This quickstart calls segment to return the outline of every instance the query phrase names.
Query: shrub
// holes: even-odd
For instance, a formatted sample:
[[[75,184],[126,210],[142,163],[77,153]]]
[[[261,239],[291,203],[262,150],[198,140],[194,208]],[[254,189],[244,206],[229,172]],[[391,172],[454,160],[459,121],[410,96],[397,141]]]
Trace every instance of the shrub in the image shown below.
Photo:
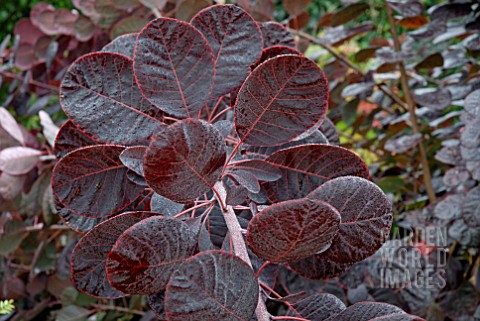
[[[233,5],[216,5],[201,11],[188,23],[166,18],[153,19],[140,33],[117,38],[102,51],[80,57],[68,68],[60,89],[61,106],[70,119],[60,130],[55,143],[55,152],[60,158],[53,171],[52,187],[59,213],[70,227],[85,234],[75,247],[72,256],[72,282],[81,291],[100,298],[116,298],[131,294],[146,294],[154,312],[171,320],[249,320],[255,313],[258,320],[269,320],[264,296],[274,293],[269,285],[278,265],[310,278],[323,279],[339,275],[353,264],[375,253],[387,239],[392,222],[391,205],[384,193],[370,181],[368,169],[360,158],[348,150],[331,143],[337,139],[335,130],[325,116],[329,94],[325,76],[315,63],[298,52],[292,35],[280,24],[255,22],[245,11]],[[347,308],[335,296],[323,295],[316,299],[315,314],[337,320],[360,319],[366,309],[379,318],[416,319],[397,308],[386,304],[360,303]],[[282,299],[300,319],[311,297]]]

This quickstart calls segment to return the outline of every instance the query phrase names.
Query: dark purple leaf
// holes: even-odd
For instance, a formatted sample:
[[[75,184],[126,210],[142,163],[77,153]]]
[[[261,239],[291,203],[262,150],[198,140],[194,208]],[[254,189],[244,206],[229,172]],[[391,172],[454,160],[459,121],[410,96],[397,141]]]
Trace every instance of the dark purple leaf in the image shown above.
[[[292,298],[287,300],[301,317],[313,321],[322,321],[333,315],[338,314],[346,308],[344,303],[334,295],[326,293],[318,293],[305,298],[297,299]],[[291,313],[292,317],[295,314]]]
[[[237,97],[235,109],[235,128],[243,143],[258,146],[270,146],[279,145],[295,138],[317,124],[324,116],[327,108],[328,92],[327,82],[323,73],[312,60],[305,57],[287,55],[274,58],[265,62],[255,69],[243,84]]]
[[[283,46],[292,48],[297,49],[294,37],[282,24],[275,22],[265,22],[260,24],[259,25],[262,33],[263,41],[263,45],[264,49],[274,46]]]
[[[262,52],[262,54],[260,58],[256,63],[251,66],[251,70],[254,70],[259,65],[267,60],[278,56],[287,54],[294,55],[301,55],[301,53],[297,50],[293,48],[284,46],[274,46],[266,48]]]
[[[358,321],[368,321],[372,320],[378,321],[382,320],[400,321],[421,321],[424,319],[406,314],[403,310],[393,305],[375,302],[359,302],[349,307],[338,314],[328,319],[330,321],[349,321],[353,320]]]
[[[134,53],[134,49],[138,33],[131,33],[125,34],[120,36],[116,38],[108,44],[101,49],[102,52],[110,52],[114,53],[121,54],[130,58],[133,59]]]
[[[287,1],[284,1],[283,5],[286,11],[292,16],[297,16],[304,12],[305,10],[312,1],[313,0],[291,0]]]
[[[339,233],[328,250],[318,256],[325,257],[333,261],[341,263],[353,263],[362,260],[375,253],[382,245],[386,240],[389,234],[393,219],[391,203],[388,198],[377,185],[363,178],[357,177],[349,176],[332,179],[323,184],[307,196],[309,199],[320,200],[325,202],[337,209],[341,216],[341,221]]]
[[[325,279],[329,279],[340,275],[346,271],[352,264],[337,263],[330,260],[323,255],[322,254],[318,254],[299,261],[289,262],[288,265],[293,271],[302,276],[306,278],[317,280]]]
[[[229,190],[227,194],[226,200],[226,204],[231,206],[240,205],[245,201],[247,196],[249,192],[245,187],[241,186],[235,186]]]
[[[250,320],[254,313],[258,302],[259,287],[253,270],[243,261],[238,257],[227,252],[215,251],[200,253],[183,263],[173,275],[167,287],[165,302],[166,313],[168,321],[229,320]]]
[[[451,100],[452,96],[450,92],[446,89],[440,88],[442,89],[438,89],[430,90],[428,89],[415,91],[414,96],[415,101],[419,104],[430,108],[436,110],[443,110],[451,104]]]
[[[62,82],[60,96],[63,109],[73,122],[88,133],[105,142],[124,144],[134,143],[149,138],[155,128],[162,123],[158,119],[163,113],[143,98],[133,76],[132,60],[125,56],[112,53],[91,53],[80,58],[72,64]]]
[[[451,224],[448,229],[448,235],[455,240],[456,240],[461,244],[466,246],[470,245],[477,246],[480,239],[480,234],[479,229],[472,228],[466,224],[466,222],[462,219],[458,219]]]
[[[210,251],[211,250],[216,250],[215,246],[212,242],[210,236],[210,234],[206,227],[207,220],[204,220],[200,227],[200,230],[198,234],[198,247],[200,252]]]
[[[73,252],[71,260],[71,280],[74,286],[79,290],[94,297],[105,298],[117,298],[126,295],[112,288],[108,282],[105,267],[106,260],[109,253],[122,233],[130,227],[144,219],[159,214],[151,212],[128,212],[123,214],[116,216],[98,225],[85,235],[77,244]]]
[[[85,233],[89,231],[102,222],[103,222],[109,218],[105,217],[91,218],[89,217],[81,216],[74,212],[64,207],[58,209],[57,213],[68,227],[80,233]],[[64,206],[61,203],[60,206]]]
[[[39,161],[39,157],[44,154],[42,151],[28,147],[17,146],[7,148],[0,151],[0,170],[10,175],[20,175],[25,174],[32,170],[36,166]]]
[[[457,18],[462,17],[471,13],[472,11],[472,4],[467,2],[465,3],[449,3],[441,5],[435,8],[435,9],[430,15],[432,20],[444,20]]]
[[[172,19],[160,18],[151,22],[139,33],[135,49],[134,62],[135,76],[143,95],[162,110],[172,115],[185,118],[194,116],[208,99],[213,84],[214,66],[214,60],[212,51],[205,38],[197,29],[187,23]]]
[[[272,165],[262,160],[246,160],[244,161],[240,161],[229,164],[229,169],[232,173],[247,172],[254,175],[257,180],[261,181],[272,182],[277,180],[281,178],[282,174],[280,170],[274,165]]]
[[[262,48],[262,42],[261,33],[257,24],[249,14],[239,7],[231,5],[215,5],[207,8],[201,11],[192,19],[191,24],[199,30],[204,36],[212,48],[215,64],[215,76],[213,90],[212,94],[214,98],[222,96],[240,87],[245,79],[249,74],[251,65],[257,61],[261,54]]]
[[[233,172],[229,171],[225,174],[231,177],[240,185],[246,188],[249,192],[254,193],[259,193],[260,191],[260,185],[255,175],[247,171],[237,171]]]
[[[307,145],[294,147],[278,151],[267,158],[266,162],[279,168],[282,173],[282,178],[274,182],[264,184],[270,199],[274,202],[300,198],[304,197],[327,180],[337,177],[349,175],[357,176],[365,178],[369,178],[369,173],[367,168],[363,161],[353,153],[348,150],[341,147],[318,144]]]
[[[396,11],[400,14],[405,17],[414,17],[422,14],[423,10],[423,5],[420,1],[414,0],[408,0],[406,1],[387,1],[388,6],[395,10]]]
[[[216,128],[212,125],[200,120],[190,119],[160,128],[152,140],[144,158],[144,170],[146,180],[155,192],[176,202],[181,203],[189,202],[206,192],[208,192],[219,179],[226,159],[226,148],[223,138]]]
[[[87,134],[79,128],[69,119],[60,129],[57,135],[55,142],[54,148],[54,152],[57,158],[61,158],[70,152],[81,147],[83,147],[100,144],[98,143],[100,142],[93,137]]]
[[[328,144],[329,142],[322,132],[316,130],[310,135],[302,139],[298,140],[297,139],[288,143],[277,146],[269,147],[262,147],[248,146],[245,152],[246,158],[264,159],[277,151],[285,149],[291,147],[309,144]]]
[[[111,145],[97,145],[78,149],[62,158],[56,165],[53,172],[52,184],[53,192],[61,203],[61,207],[64,207],[78,215],[93,218],[104,218],[119,212],[134,201],[142,192],[144,188],[129,181],[126,177],[127,168],[121,162],[119,157],[124,148],[119,146]]]
[[[142,146],[135,146],[131,147],[125,149],[119,156],[120,160],[124,166],[131,170],[140,176],[144,176],[143,167],[143,161],[144,155],[148,147]]]
[[[359,17],[364,11],[370,7],[369,4],[360,2],[358,3],[354,3],[344,7],[334,13],[334,15],[332,16],[330,25],[333,27],[339,26],[344,24]]]
[[[473,320],[468,318],[464,319],[461,317],[471,316],[475,311],[478,305],[478,292],[473,285],[469,282],[465,280],[461,286],[456,290],[447,292],[441,299],[439,303],[440,306],[449,318],[453,320]]]
[[[422,135],[419,133],[410,135],[405,135],[395,138],[389,139],[385,144],[385,150],[396,153],[403,153],[419,144],[420,143],[422,139]]]
[[[151,207],[152,211],[153,211],[163,214],[167,216],[174,216],[180,213],[184,208],[184,204],[180,204],[172,201],[160,195],[155,193],[152,197],[151,202]]]
[[[359,25],[353,28],[345,29],[343,25],[336,27],[332,28],[328,28],[323,36],[320,40],[321,41],[327,44],[330,44],[334,46],[337,46],[354,37],[361,34],[375,29],[375,25],[371,22],[367,22]]]
[[[469,114],[476,118],[480,118],[480,89],[477,89],[468,95],[465,99],[464,106],[464,110]]]
[[[467,225],[473,228],[480,228],[480,187],[476,187],[469,191],[466,196],[463,205],[463,217]]]
[[[186,224],[174,218],[157,216],[143,220],[126,230],[120,237],[109,254],[106,263],[106,269],[109,282],[114,288],[125,293],[153,294],[165,289],[172,273],[179,267],[183,260],[191,256],[195,249],[196,241],[194,235]]]
[[[274,204],[261,211],[250,221],[246,235],[247,243],[252,252],[260,258],[275,263],[298,260],[311,256],[322,250],[337,234],[340,221],[340,215],[337,210],[328,204],[321,201],[306,199],[292,200]]]

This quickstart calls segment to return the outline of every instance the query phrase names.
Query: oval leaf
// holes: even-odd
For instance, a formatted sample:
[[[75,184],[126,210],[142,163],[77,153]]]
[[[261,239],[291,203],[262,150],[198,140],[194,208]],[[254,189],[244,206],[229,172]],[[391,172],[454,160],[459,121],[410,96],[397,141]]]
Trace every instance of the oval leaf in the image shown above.
[[[327,293],[319,293],[300,299],[290,299],[286,301],[291,304],[293,309],[302,316],[302,317],[311,321],[324,321],[329,317],[333,315],[337,314],[342,311],[346,308],[344,303],[334,295]]]
[[[250,72],[249,66],[257,61],[263,48],[262,43],[261,33],[256,23],[250,15],[239,7],[231,5],[215,5],[201,11],[192,19],[191,24],[199,30],[205,37],[212,48],[215,62],[215,77],[213,91],[213,98],[222,96],[240,87],[243,82]]]
[[[375,253],[382,245],[386,240],[389,234],[393,219],[391,204],[388,198],[377,185],[363,178],[348,176],[333,179],[323,184],[307,196],[310,199],[320,200],[328,203],[338,210],[341,216],[340,230],[329,249],[318,255],[339,263],[353,263],[362,260]]]
[[[134,143],[148,138],[160,123],[157,117],[161,117],[161,111],[147,101],[141,94],[135,82],[133,75],[132,60],[125,56],[113,53],[92,53],[81,57],[72,64],[62,82],[60,91],[61,103],[66,114],[82,129],[105,142],[123,144]]]
[[[130,34],[125,34],[115,38],[114,40],[109,43],[100,50],[103,52],[109,52],[121,54],[130,58],[133,59],[134,51],[136,40],[138,33],[128,33]]]
[[[7,148],[0,151],[0,170],[10,175],[22,175],[27,173],[31,170],[38,164],[39,158],[44,152],[28,147],[17,146]]]
[[[176,202],[183,203],[189,202],[211,189],[220,176],[226,159],[226,147],[222,136],[214,126],[199,120],[190,119],[168,126],[162,127],[152,140],[144,158],[144,171],[146,180],[155,192]]]
[[[68,154],[57,163],[53,171],[52,184],[53,191],[63,207],[81,216],[96,218],[104,218],[119,212],[133,202],[144,189],[129,181],[126,176],[127,169],[121,162],[119,157],[124,148],[119,146],[111,145],[97,145],[78,149]]]
[[[124,231],[140,221],[159,213],[147,212],[127,212],[110,219],[98,225],[85,235],[77,244],[72,254],[71,263],[71,280],[73,285],[79,290],[89,295],[100,298],[117,298],[126,295],[112,288],[108,282],[105,267],[107,256],[118,239]]]
[[[263,259],[275,263],[298,260],[314,255],[329,243],[337,233],[340,222],[340,215],[337,210],[328,204],[320,201],[304,199],[283,202],[275,204],[259,212],[249,223],[246,236],[248,245],[254,254]]]
[[[79,128],[70,120],[69,120],[61,126],[59,131],[56,137],[54,147],[54,152],[57,158],[60,158],[64,156],[68,153],[81,147],[101,144],[98,140],[91,136],[87,134]]]
[[[122,234],[108,255],[106,269],[109,282],[114,288],[125,293],[138,294],[153,294],[165,289],[172,274],[184,260],[194,253],[196,242],[193,234],[185,223],[173,218],[156,216],[145,219],[129,228]]]
[[[238,257],[227,252],[215,251],[208,251],[196,255],[182,264],[174,274],[167,287],[165,301],[167,320],[174,321],[225,320],[250,320],[253,315],[258,302],[259,286],[253,269]]]
[[[327,108],[328,92],[327,81],[323,73],[313,61],[305,57],[286,55],[268,60],[256,68],[245,81],[240,90],[237,99],[235,109],[235,127],[243,143],[258,146],[274,146],[290,141],[316,125],[324,116]]]
[[[412,316],[407,314],[401,309],[395,306],[386,303],[372,302],[360,302],[350,306],[329,320],[336,321],[348,321],[352,320],[359,321],[382,320],[409,321],[413,321],[415,320],[420,321],[424,319]]]
[[[288,31],[282,24],[275,22],[265,22],[260,24],[259,25],[262,33],[263,43],[264,48],[275,46],[281,46],[290,47],[294,49],[298,49],[297,48],[293,34]]]
[[[181,212],[183,209],[185,205],[174,202],[160,195],[155,193],[152,197],[150,206],[151,206],[152,211],[158,212],[163,214],[167,216],[174,216]]]
[[[331,26],[334,27],[342,25],[350,21],[355,19],[361,15],[364,11],[370,7],[368,3],[364,3],[358,2],[360,3],[353,3],[335,12],[331,19]]]
[[[143,95],[162,110],[172,115],[185,118],[195,115],[207,101],[213,84],[214,66],[213,54],[211,49],[203,35],[188,23],[166,18],[159,18],[151,22],[139,33],[135,50],[134,59],[135,76]]]
[[[336,177],[351,175],[365,178],[369,178],[369,174],[368,169],[363,161],[356,155],[352,152],[344,148],[330,145],[316,144],[293,147],[278,151],[267,158],[266,162],[279,168],[282,173],[282,178],[274,182],[264,184],[270,199],[274,202],[300,198],[304,197],[326,181]]]
[[[125,149],[120,155],[120,159],[123,164],[129,169],[136,173],[137,175],[144,176],[143,167],[143,161],[144,155],[148,147],[142,146],[136,146],[130,147]]]
[[[301,55],[301,53],[297,50],[293,48],[284,46],[273,46],[267,48],[262,51],[262,54],[260,58],[256,63],[251,66],[251,70],[254,70],[257,66],[271,58],[273,58],[277,56],[288,54],[293,55]]]

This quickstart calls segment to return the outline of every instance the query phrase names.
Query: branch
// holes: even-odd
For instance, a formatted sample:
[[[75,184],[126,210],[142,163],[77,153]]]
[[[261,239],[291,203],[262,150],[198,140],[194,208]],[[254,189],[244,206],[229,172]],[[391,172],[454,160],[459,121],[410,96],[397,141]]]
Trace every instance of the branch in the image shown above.
[[[59,88],[55,86],[49,85],[32,79],[28,79],[28,83],[31,85],[50,90],[56,93],[59,93]],[[16,79],[21,81],[25,81],[25,77],[11,72],[5,71],[0,70],[0,75],[2,75],[8,78]]]
[[[222,210],[232,241],[233,245],[234,253],[244,261],[252,268],[252,266],[250,259],[248,255],[247,248],[242,233],[242,229],[238,221],[235,213],[232,206],[228,205]],[[256,310],[256,316],[259,321],[269,321],[270,317],[265,304],[261,295],[259,295],[258,304]],[[216,195],[218,200],[221,204],[225,204],[226,196],[226,191],[222,181],[220,181],[215,184],[215,189],[218,193]]]
[[[412,128],[415,134],[421,134],[418,124],[418,121],[415,112],[416,106],[408,84],[407,72],[403,60],[398,63],[400,70],[400,78],[402,87],[406,100]],[[436,195],[432,185],[430,168],[426,152],[423,144],[421,141],[418,146],[421,158],[424,182],[425,186],[430,202],[433,203],[436,201]],[[395,23],[393,16],[392,10],[387,4],[385,7],[390,26],[392,38],[394,43],[394,48],[396,52],[401,52],[401,46]]]

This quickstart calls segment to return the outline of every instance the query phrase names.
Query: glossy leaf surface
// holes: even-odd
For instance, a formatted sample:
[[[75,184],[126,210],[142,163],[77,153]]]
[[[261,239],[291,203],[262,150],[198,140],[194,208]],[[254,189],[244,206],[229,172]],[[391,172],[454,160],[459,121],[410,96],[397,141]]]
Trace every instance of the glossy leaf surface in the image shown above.
[[[275,263],[298,260],[308,257],[315,254],[328,244],[334,238],[337,233],[340,222],[340,215],[336,209],[324,202],[306,199],[300,199],[277,203],[259,212],[250,222],[248,228],[246,237],[249,248],[260,258]]]
[[[110,284],[116,289],[125,293],[154,294],[166,288],[168,280],[172,274],[184,260],[193,254],[196,242],[193,234],[185,223],[173,218],[157,216],[145,219],[126,230],[120,237],[109,254],[106,263],[106,270]]]
[[[91,136],[87,134],[79,128],[70,120],[69,120],[61,126],[59,131],[56,137],[54,147],[54,152],[58,159],[64,156],[68,153],[78,148],[83,147],[101,144],[98,140]]]
[[[142,96],[133,76],[132,60],[125,56],[113,53],[91,53],[80,58],[69,68],[62,82],[60,96],[63,109],[73,122],[88,133],[105,142],[123,144],[134,143],[148,138],[160,123],[158,118],[162,116],[162,112],[149,102]],[[123,126],[126,122],[129,126]]]
[[[62,158],[54,168],[52,182],[53,193],[57,196],[62,206],[79,215],[94,218],[104,218],[113,215],[132,203],[144,189],[129,181],[126,177],[127,169],[121,162],[119,157],[124,148],[119,146],[111,145],[97,145],[78,149]]]
[[[231,321],[250,320],[253,315],[258,302],[259,286],[253,270],[243,261],[238,257],[226,252],[214,251],[200,253],[183,263],[174,274],[167,287],[165,305],[167,320],[174,321],[222,320]]]
[[[269,47],[276,46],[281,46],[290,47],[294,49],[298,49],[297,48],[294,37],[282,24],[275,22],[266,22],[260,24],[262,35],[263,41],[263,45],[265,49]]]
[[[333,179],[325,183],[307,196],[310,199],[321,200],[328,203],[338,210],[341,216],[340,230],[329,249],[320,255],[338,263],[353,263],[361,260],[375,253],[382,245],[388,237],[393,220],[391,204],[388,198],[377,185],[363,178],[348,176]]]
[[[121,54],[130,58],[133,59],[134,51],[136,40],[138,33],[131,33],[125,34],[117,37],[109,43],[102,48],[101,52],[109,52]]]
[[[203,121],[189,119],[160,129],[153,139],[144,157],[144,167],[145,177],[149,185],[153,188],[155,192],[176,202],[183,203],[191,201],[209,190],[219,178],[226,159],[226,150],[223,138],[215,127]]]
[[[291,199],[302,198],[326,181],[333,178],[342,176],[351,175],[365,178],[369,178],[369,173],[367,168],[363,161],[353,153],[346,149],[335,146],[319,144],[313,144],[288,148],[277,152],[267,158],[266,162],[279,168],[282,173],[282,178],[272,183],[265,183],[264,185],[272,201],[285,201]]]
[[[109,253],[119,237],[126,230],[143,219],[159,214],[151,212],[128,212],[112,218],[98,225],[84,236],[77,244],[72,254],[71,265],[71,278],[72,282],[77,289],[90,295],[103,298],[115,298],[125,296],[125,294],[112,288],[108,282],[105,267],[106,260]]]
[[[312,60],[305,57],[285,55],[277,57],[266,61],[256,68],[244,82],[237,97],[235,109],[235,128],[242,142],[250,145],[261,146],[272,146],[281,144],[289,141],[300,135],[318,123],[324,116],[327,108],[328,92],[327,82],[323,73]]]
[[[159,108],[169,114],[182,118],[193,117],[202,107],[204,103],[208,100],[213,83],[214,67],[213,53],[205,38],[198,30],[187,23],[172,19],[160,18],[151,22],[139,33],[135,50],[134,59],[135,76],[143,95]]]
[[[231,5],[219,5],[210,7],[201,11],[192,19],[191,24],[203,34],[212,48],[215,62],[215,77],[213,91],[214,98],[224,95],[235,89],[239,88],[250,72],[249,66],[256,62],[260,55],[263,47],[260,29],[250,15],[239,7]]]
[[[0,151],[0,171],[4,172],[10,175],[21,175],[27,173],[35,167],[39,160],[40,155],[44,154],[43,152],[29,147],[18,146],[6,148]]]

